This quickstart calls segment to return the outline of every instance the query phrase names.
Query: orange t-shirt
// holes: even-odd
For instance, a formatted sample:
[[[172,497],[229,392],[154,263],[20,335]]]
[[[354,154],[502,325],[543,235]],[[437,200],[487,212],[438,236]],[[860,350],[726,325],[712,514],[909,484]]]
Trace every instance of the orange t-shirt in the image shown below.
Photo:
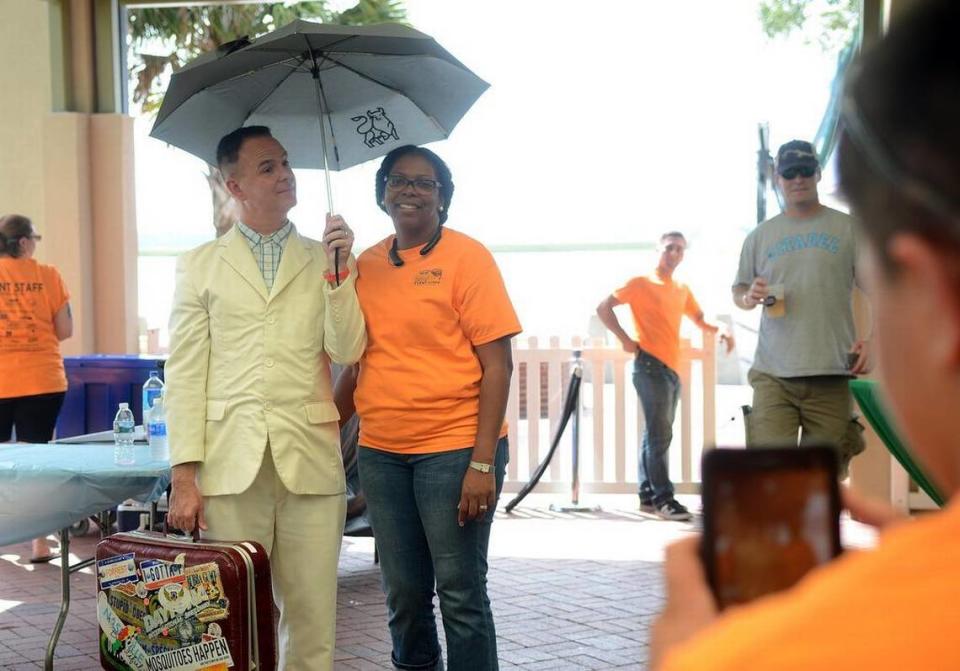
[[[628,281],[626,285],[616,290],[613,295],[619,302],[629,304],[632,315],[639,347],[675,371],[679,371],[680,349],[680,323],[683,315],[694,318],[701,313],[700,307],[687,286],[669,278],[663,279],[655,272],[648,276],[636,277]]]
[[[54,328],[54,316],[68,302],[69,296],[60,274],[53,266],[41,264],[32,259],[0,257],[0,398],[10,398],[66,391],[67,383],[59,343]]]
[[[522,331],[498,268],[490,252],[482,244],[459,232],[444,227],[440,242],[427,256],[420,256],[418,247],[398,251],[405,264],[397,268],[389,263],[388,254],[393,235],[367,250],[358,258],[357,292],[366,323],[368,343],[361,362],[354,402],[361,420],[359,444],[393,452],[432,453],[474,446],[478,424],[479,398],[482,369],[473,348]],[[500,434],[506,435],[506,424]]]
[[[809,575],[790,590],[731,610],[719,621],[667,655],[659,671],[729,671],[758,668],[782,671],[805,671],[825,669],[902,670],[960,670],[960,646],[951,634],[960,628],[960,498],[956,497],[946,509],[897,526],[884,533],[876,550],[853,551]]]

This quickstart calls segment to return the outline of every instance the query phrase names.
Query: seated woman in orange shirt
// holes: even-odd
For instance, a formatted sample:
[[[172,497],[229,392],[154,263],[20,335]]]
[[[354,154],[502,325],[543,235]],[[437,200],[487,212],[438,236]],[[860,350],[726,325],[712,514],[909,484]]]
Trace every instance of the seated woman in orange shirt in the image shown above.
[[[437,155],[426,149],[405,145],[386,155],[376,176],[376,203],[391,216],[396,232],[359,256],[357,291],[366,322],[368,344],[358,369],[341,374],[336,395],[344,417],[352,413],[351,390],[360,419],[359,473],[380,555],[393,645],[392,661],[400,669],[444,669],[433,610],[433,594],[437,592],[447,644],[448,667],[452,670],[486,671],[498,668],[495,629],[486,588],[487,552],[490,531],[508,457],[504,419],[512,365],[510,338],[522,330],[491,252],[476,241],[444,226],[455,189],[449,169]]]
[[[51,440],[59,411],[64,399],[67,384],[59,342],[71,336],[73,327],[68,293],[60,275],[54,267],[38,263],[32,258],[41,236],[36,234],[29,219],[19,214],[0,217],[0,442],[9,442],[15,427],[17,440],[23,442],[43,443]],[[44,538],[33,540],[31,561],[36,563],[49,561],[56,556]]]

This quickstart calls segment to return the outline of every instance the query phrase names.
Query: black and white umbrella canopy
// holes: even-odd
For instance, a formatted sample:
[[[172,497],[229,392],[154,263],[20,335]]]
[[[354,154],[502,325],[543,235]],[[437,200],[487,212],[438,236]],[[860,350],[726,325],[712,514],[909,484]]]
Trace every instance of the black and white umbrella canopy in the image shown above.
[[[293,167],[343,169],[383,155],[399,145],[427,143],[445,138],[489,85],[479,78],[429,36],[402,25],[344,26],[296,21],[250,42],[240,40],[196,59],[173,75],[150,135],[213,163],[219,138],[241,126],[266,125],[287,150]]]

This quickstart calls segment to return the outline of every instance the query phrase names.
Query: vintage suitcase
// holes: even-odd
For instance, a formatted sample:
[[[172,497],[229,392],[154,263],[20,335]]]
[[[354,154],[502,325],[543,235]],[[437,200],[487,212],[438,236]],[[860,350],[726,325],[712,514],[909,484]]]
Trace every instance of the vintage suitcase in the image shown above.
[[[109,536],[97,545],[96,564],[98,585],[97,606],[101,668],[116,671],[270,671],[276,668],[276,633],[273,620],[273,604],[269,560],[263,547],[254,542],[192,541],[186,537],[137,531]]]

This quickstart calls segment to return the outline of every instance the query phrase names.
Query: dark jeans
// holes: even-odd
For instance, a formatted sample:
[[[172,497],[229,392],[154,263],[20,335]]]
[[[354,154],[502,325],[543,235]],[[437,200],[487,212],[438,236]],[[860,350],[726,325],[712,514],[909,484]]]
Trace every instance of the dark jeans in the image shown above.
[[[18,441],[29,443],[46,443],[52,439],[58,415],[65,397],[65,391],[45,394],[0,399],[0,442],[10,441],[14,427]]]
[[[641,350],[636,357],[634,364],[633,382],[640,399],[645,419],[645,429],[642,446],[638,459],[638,473],[639,493],[642,500],[651,500],[656,506],[674,498],[674,489],[669,477],[667,454],[673,435],[673,425],[680,392],[680,382],[677,373],[656,358]]]
[[[487,551],[495,505],[482,520],[459,527],[456,516],[463,478],[472,455],[472,448],[429,454],[397,454],[361,446],[359,453],[359,473],[380,558],[393,646],[392,661],[397,668],[436,671],[444,669],[433,610],[434,589],[438,595],[447,647],[448,666],[451,671],[496,671],[498,667],[495,627],[487,593]],[[496,492],[499,497],[508,458],[508,446],[505,438],[499,441],[495,461]]]

